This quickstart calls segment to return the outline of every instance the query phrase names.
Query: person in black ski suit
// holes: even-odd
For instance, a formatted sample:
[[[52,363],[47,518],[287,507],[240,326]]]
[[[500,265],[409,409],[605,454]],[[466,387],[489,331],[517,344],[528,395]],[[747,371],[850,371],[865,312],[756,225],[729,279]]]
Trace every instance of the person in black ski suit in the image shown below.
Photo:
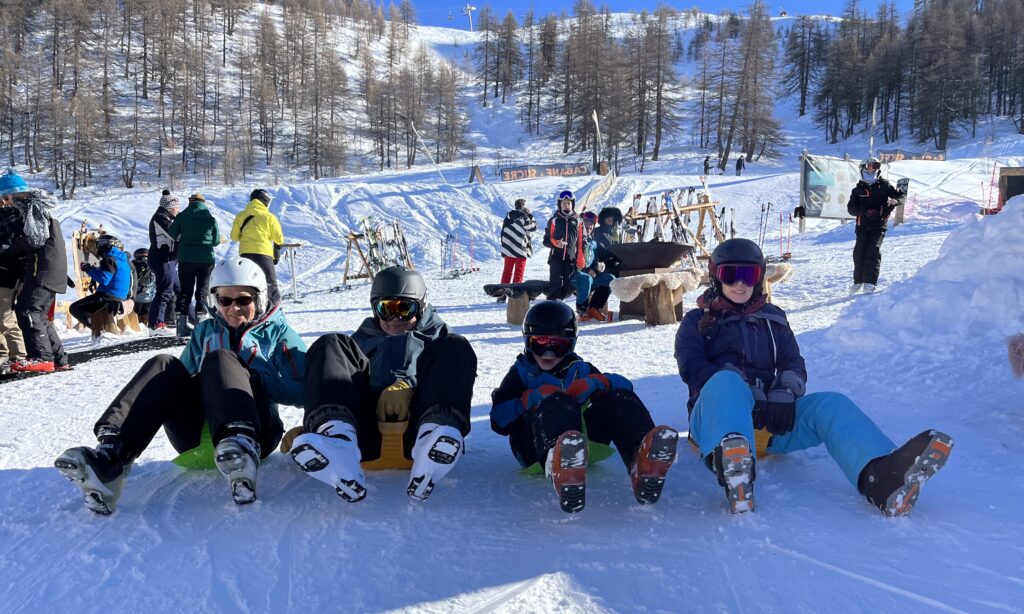
[[[896,207],[904,204],[906,196],[881,176],[881,162],[875,157],[864,159],[860,165],[861,178],[853,189],[847,207],[848,213],[856,218],[856,240],[853,253],[854,264],[852,294],[862,290],[867,294],[875,291],[880,270],[881,258],[881,246],[887,230],[888,217]]]
[[[406,423],[403,438],[404,458],[413,460],[406,494],[415,499],[427,499],[438,482],[451,470],[463,451],[463,438],[469,434],[473,386],[476,376],[477,358],[468,340],[452,332],[427,300],[426,285],[418,272],[397,265],[382,270],[372,279],[370,303],[373,312],[352,336],[333,334],[321,336],[310,348],[307,359],[306,401],[303,425],[290,430],[282,447],[303,471],[330,486],[347,502],[358,502],[366,496],[365,475],[359,462],[381,458],[383,423]]]
[[[915,504],[922,485],[946,464],[954,439],[938,431],[926,430],[898,448],[847,396],[834,392],[805,393],[807,373],[797,342],[783,310],[765,301],[764,286],[765,258],[755,242],[738,238],[721,242],[711,254],[710,271],[712,286],[697,301],[698,307],[685,315],[676,334],[675,353],[680,375],[688,387],[689,438],[699,449],[702,459],[724,488],[733,513],[754,510],[755,442],[758,453],[785,454],[823,444],[855,488],[886,515],[906,515]]]
[[[623,231],[621,227],[623,216],[620,210],[616,207],[604,207],[597,216],[598,224],[593,231],[593,237],[597,244],[596,255],[597,260],[605,264],[605,271],[618,278],[622,262],[611,250],[611,246],[621,243]]]
[[[602,372],[574,352],[578,329],[573,310],[561,301],[544,301],[534,305],[526,314],[523,325],[524,349],[492,395],[491,426],[493,431],[508,438],[513,453],[522,468],[542,467],[555,488],[563,512],[572,513],[581,511],[585,504],[585,483],[587,462],[603,460],[608,454],[589,456],[588,439],[610,454],[607,446],[613,443],[630,474],[634,495],[641,504],[657,503],[676,453],[678,433],[668,426],[655,426],[648,410],[633,390],[632,382],[620,375]]]
[[[574,211],[576,202],[574,195],[570,190],[563,190],[559,195],[557,201],[557,210],[546,223],[543,244],[551,250],[548,258],[549,270],[549,285],[546,296],[550,300],[561,300],[572,294],[575,289],[572,279],[575,272],[585,266],[584,243],[584,234],[581,227],[581,222]]]
[[[740,156],[736,159],[735,168],[736,172],[736,176],[740,176],[745,168],[746,165],[744,156]]]

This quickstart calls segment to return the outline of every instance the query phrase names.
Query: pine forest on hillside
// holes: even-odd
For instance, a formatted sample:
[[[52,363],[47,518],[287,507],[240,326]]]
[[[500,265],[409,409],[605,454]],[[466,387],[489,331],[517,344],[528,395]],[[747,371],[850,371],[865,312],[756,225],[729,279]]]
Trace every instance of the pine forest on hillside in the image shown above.
[[[907,17],[884,2],[873,15],[852,0],[839,18],[800,16],[776,22],[760,0],[741,13],[710,14],[665,8],[620,18],[586,0],[577,1],[571,15],[499,15],[481,6],[475,48],[461,52],[471,66],[458,66],[415,41],[416,10],[410,0],[383,9],[366,0],[292,0],[268,4],[244,0],[9,0],[0,14],[0,161],[49,175],[60,197],[73,198],[77,187],[116,182],[131,188],[139,178],[172,185],[188,174],[232,185],[261,170],[319,178],[372,168],[410,168],[425,150],[438,162],[456,161],[467,154],[468,91],[484,106],[515,104],[525,131],[558,144],[562,153],[610,160],[616,169],[641,171],[671,144],[714,154],[723,168],[731,156],[772,157],[783,140],[784,127],[775,115],[780,98],[800,116],[809,116],[832,144],[872,128],[883,142],[919,143],[942,150],[951,138],[974,135],[981,120],[989,116],[1011,117],[1024,134],[1024,4],[1017,0],[928,0]]]

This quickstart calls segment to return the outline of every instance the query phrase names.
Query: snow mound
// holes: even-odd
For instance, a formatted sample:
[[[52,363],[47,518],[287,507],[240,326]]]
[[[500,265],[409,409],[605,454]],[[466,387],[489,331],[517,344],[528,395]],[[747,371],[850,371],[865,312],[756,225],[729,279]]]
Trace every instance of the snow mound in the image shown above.
[[[894,284],[882,293],[860,297],[847,308],[827,336],[838,348],[853,351],[891,352],[899,347],[924,348],[942,348],[943,352],[952,352],[995,341],[1024,329],[1024,266],[1024,195],[1010,200],[1000,214],[992,216],[975,215],[969,218],[945,240],[936,259],[922,267],[914,277]]]

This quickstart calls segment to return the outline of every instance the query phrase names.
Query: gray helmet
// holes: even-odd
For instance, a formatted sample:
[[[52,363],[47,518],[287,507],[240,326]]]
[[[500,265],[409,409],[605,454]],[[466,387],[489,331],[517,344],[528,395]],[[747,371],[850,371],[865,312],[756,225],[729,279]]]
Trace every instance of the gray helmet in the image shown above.
[[[371,288],[371,301],[381,298],[409,298],[417,300],[422,304],[426,302],[426,287],[422,276],[416,271],[400,265],[395,265],[382,270],[374,276]]]

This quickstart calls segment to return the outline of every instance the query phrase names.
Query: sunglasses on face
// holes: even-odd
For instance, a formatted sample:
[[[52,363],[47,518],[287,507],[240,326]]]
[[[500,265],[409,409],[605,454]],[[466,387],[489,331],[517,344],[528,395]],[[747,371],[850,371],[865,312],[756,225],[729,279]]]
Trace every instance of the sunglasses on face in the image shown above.
[[[217,295],[215,300],[218,305],[222,307],[229,307],[235,304],[241,307],[246,307],[252,304],[255,299],[253,296],[245,296],[231,297],[221,296]]]
[[[754,286],[761,280],[762,272],[762,267],[757,264],[723,264],[716,267],[716,277],[725,285],[730,285],[741,282],[750,287]]]
[[[390,298],[388,299],[381,299],[374,301],[372,305],[375,315],[383,321],[388,321],[398,318],[407,322],[418,315],[420,308],[419,302],[413,299],[405,298]]]
[[[564,337],[551,335],[539,335],[527,337],[527,345],[530,351],[536,356],[541,357],[550,352],[556,357],[560,358],[572,351],[574,344],[572,339]]]

